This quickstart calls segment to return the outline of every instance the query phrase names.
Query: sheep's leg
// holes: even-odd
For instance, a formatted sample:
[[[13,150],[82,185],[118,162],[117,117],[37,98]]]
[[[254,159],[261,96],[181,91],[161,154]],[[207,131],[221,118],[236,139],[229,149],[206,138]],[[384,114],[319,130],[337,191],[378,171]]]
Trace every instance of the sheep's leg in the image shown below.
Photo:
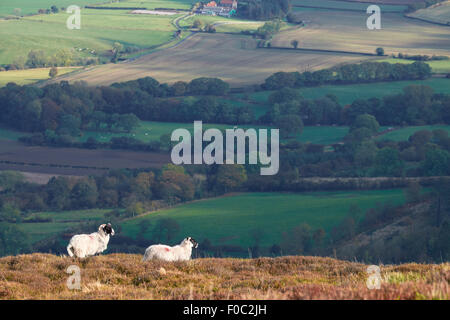
[[[67,247],[67,251],[70,257],[74,257],[74,255],[73,248],[71,244],[70,243]]]
[[[86,256],[84,251],[79,249],[77,249],[79,250],[75,249],[75,253],[78,258],[85,258]]]

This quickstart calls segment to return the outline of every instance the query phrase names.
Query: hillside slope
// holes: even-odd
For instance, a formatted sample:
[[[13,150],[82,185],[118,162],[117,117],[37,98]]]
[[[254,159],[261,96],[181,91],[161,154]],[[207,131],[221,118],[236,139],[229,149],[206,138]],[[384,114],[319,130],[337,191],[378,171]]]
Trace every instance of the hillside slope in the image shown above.
[[[308,257],[292,257],[249,259],[198,259],[181,263],[168,263],[156,262],[142,263],[140,255],[119,254],[103,255],[80,261],[74,259],[47,254],[33,254],[0,258],[0,299],[448,299],[450,295],[450,264],[431,265],[411,264],[381,267],[382,286],[380,290],[369,290],[366,286],[367,277],[367,265],[328,258]],[[65,269],[74,264],[81,268],[81,290],[69,290],[66,286],[68,276]]]

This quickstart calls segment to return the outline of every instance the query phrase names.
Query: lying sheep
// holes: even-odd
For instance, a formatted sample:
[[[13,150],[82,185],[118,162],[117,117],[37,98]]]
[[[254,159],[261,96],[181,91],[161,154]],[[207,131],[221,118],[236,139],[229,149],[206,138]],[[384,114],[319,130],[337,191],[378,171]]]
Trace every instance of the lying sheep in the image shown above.
[[[90,256],[103,252],[107,247],[110,238],[110,234],[112,237],[115,233],[110,223],[106,224],[99,225],[98,231],[90,234],[86,234],[74,235],[71,239],[67,248],[68,254],[72,257],[84,258]]]
[[[197,248],[198,244],[193,238],[189,237],[184,239],[180,244],[172,247],[165,245],[160,244],[151,246],[146,249],[143,259],[143,261],[146,261],[154,259],[165,261],[185,261],[190,260],[192,252],[192,248]]]

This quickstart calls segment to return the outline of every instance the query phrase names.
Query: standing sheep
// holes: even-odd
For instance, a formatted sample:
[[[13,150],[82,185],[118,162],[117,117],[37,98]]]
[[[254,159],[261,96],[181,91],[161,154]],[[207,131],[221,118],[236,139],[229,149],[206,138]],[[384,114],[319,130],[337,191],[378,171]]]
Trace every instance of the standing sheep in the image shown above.
[[[72,257],[84,258],[90,256],[103,252],[107,247],[110,238],[110,234],[112,237],[115,233],[110,223],[106,224],[99,225],[98,231],[90,234],[86,234],[74,235],[71,239],[67,248],[68,254]]]
[[[183,240],[180,244],[172,247],[165,245],[160,244],[151,246],[146,249],[143,259],[143,261],[146,261],[154,259],[165,261],[185,261],[190,260],[192,252],[192,248],[197,248],[198,244],[193,238],[189,237]]]

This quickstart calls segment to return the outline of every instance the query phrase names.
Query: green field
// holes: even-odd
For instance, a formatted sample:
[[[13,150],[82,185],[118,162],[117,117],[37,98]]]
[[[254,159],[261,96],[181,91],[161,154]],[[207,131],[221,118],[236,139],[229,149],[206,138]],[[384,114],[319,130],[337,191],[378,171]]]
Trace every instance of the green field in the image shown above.
[[[51,5],[56,5],[59,9],[63,7],[67,8],[69,6],[74,4],[80,6],[89,5],[89,4],[106,2],[103,0],[65,0],[1,0],[0,7],[0,17],[12,15],[16,15],[14,9],[19,8],[20,10],[20,15],[37,14],[39,9],[50,9]]]
[[[159,140],[162,135],[167,134],[171,134],[175,129],[181,128],[188,129],[192,134],[193,130],[193,123],[184,123],[162,122],[141,121],[140,126],[130,133],[118,133],[96,132],[85,132],[80,140],[85,141],[90,137],[94,137],[101,142],[109,141],[112,137],[125,136],[134,138],[144,142],[147,142],[155,140]],[[220,124],[209,124],[203,123],[203,130],[206,130],[210,128],[216,128],[222,130],[233,128],[233,126]],[[238,126],[245,129],[251,127],[260,128],[257,126],[252,126],[249,125],[245,126]]]
[[[448,60],[441,60],[427,61],[426,63],[432,68],[432,72],[435,73],[450,73],[450,59]],[[394,58],[391,58],[387,59],[378,60],[376,61],[382,62],[386,62],[396,64],[394,63],[398,63],[409,64],[415,62],[414,60],[400,59]]]
[[[431,78],[431,79],[416,81],[406,81],[384,82],[365,84],[337,85],[327,85],[316,87],[304,88],[298,89],[304,98],[309,99],[316,99],[324,96],[328,94],[333,94],[337,96],[339,103],[343,105],[350,104],[357,99],[368,99],[374,97],[380,98],[384,96],[401,93],[403,88],[409,85],[426,85],[432,87],[435,92],[450,94],[450,79],[442,78]],[[251,101],[268,107],[266,103],[269,96],[273,91],[261,91],[249,95],[237,94],[235,96],[241,99],[247,97]]]
[[[2,128],[0,128],[0,139],[13,140],[17,140],[22,136],[28,135],[26,133],[8,129]]]
[[[39,9],[49,9],[52,5],[56,5],[59,8],[66,8],[71,5],[77,5],[81,7],[86,5],[95,6],[118,7],[140,7],[150,9],[159,8],[190,9],[192,4],[197,1],[191,0],[151,0],[127,1],[121,0],[120,2],[116,2],[104,0],[28,0],[2,0],[0,4],[0,17],[5,16],[16,15],[14,9],[19,8],[20,10],[20,15],[37,14]]]
[[[416,132],[422,130],[428,130],[430,131],[439,129],[443,129],[447,131],[450,135],[450,125],[434,125],[432,126],[414,126],[402,128],[395,130],[380,136],[375,139],[380,140],[403,141],[407,140],[412,135]]]
[[[89,132],[84,132],[82,137],[79,137],[80,141],[86,141],[89,137],[93,137],[100,142],[108,142],[114,137],[124,136],[134,138],[144,142],[148,142],[160,139],[161,135],[167,134],[171,134],[173,130],[180,128],[186,128],[192,132],[192,124],[180,123],[171,123],[142,121],[141,126],[129,134],[125,133]],[[329,145],[342,141],[342,140],[348,132],[349,128],[344,126],[305,126],[302,133],[297,136],[297,140],[306,143]],[[420,130],[431,130],[442,129],[447,130],[450,134],[450,126],[446,125],[432,125],[428,126],[414,126],[397,129],[377,137],[378,140],[406,141],[411,135]],[[28,134],[26,133],[3,128],[0,128],[0,139],[16,140],[20,137]],[[224,130],[231,127],[226,125],[216,124],[203,124],[204,130],[211,128],[217,128]],[[260,128],[266,128],[261,126],[239,126],[244,129],[249,127]],[[387,129],[382,126],[381,131]]]
[[[17,70],[1,71],[0,74],[0,87],[6,86],[5,85],[10,82],[13,82],[19,85],[26,85],[34,83],[38,81],[48,79],[50,78],[49,73],[50,68],[38,68],[36,69]],[[58,75],[62,75],[73,71],[77,69],[75,66],[74,68],[68,67],[58,67]]]
[[[215,244],[233,244],[245,247],[252,245],[251,232],[257,228],[265,232],[261,244],[265,246],[280,242],[282,232],[286,231],[295,226],[305,223],[309,224],[313,229],[322,228],[329,231],[347,216],[350,206],[357,205],[364,211],[375,206],[379,203],[403,204],[404,196],[402,189],[344,192],[279,193],[248,193],[197,201],[170,209],[163,210],[121,222],[122,234],[135,238],[139,230],[139,223],[143,220],[147,220],[153,224],[157,219],[170,217],[176,220],[181,228],[178,239],[189,235],[199,240],[207,238]],[[30,223],[17,223],[18,227],[29,235],[29,244],[51,237],[68,230],[78,223],[87,222],[104,223],[106,210],[92,209],[84,210],[36,213],[32,215],[44,218],[51,218],[52,222]],[[150,238],[150,232],[144,236]]]
[[[181,128],[185,128],[193,132],[193,123],[154,122],[146,121],[141,121],[141,125],[130,133],[121,133],[99,132],[87,131],[78,139],[81,141],[87,141],[91,136],[100,142],[108,142],[114,137],[121,137],[123,136],[133,138],[145,142],[159,140],[162,135],[166,134],[170,134],[176,129]],[[298,135],[297,140],[306,143],[308,142],[316,144],[332,144],[341,141],[348,132],[348,127],[336,126],[305,126],[302,134]],[[20,137],[28,134],[24,132],[20,132],[4,128],[0,128],[0,139],[16,140]],[[222,130],[233,128],[233,126],[221,124],[211,124],[203,123],[203,131],[213,127]],[[246,125],[237,127],[245,129],[250,128],[256,128],[254,129],[265,128],[270,129],[270,127],[264,126]]]
[[[71,228],[78,223],[85,222],[96,221],[104,223],[104,215],[108,210],[93,209],[91,210],[63,211],[59,212],[45,212],[33,214],[33,215],[45,218],[51,218],[53,222],[33,223],[18,223],[17,225],[20,229],[28,234],[30,243],[33,243],[52,236]]]
[[[99,7],[103,6],[110,7],[136,7],[150,9],[160,8],[175,9],[182,9],[187,10],[191,8],[192,4],[198,2],[194,0],[140,0],[136,1],[132,0],[126,1],[128,0],[123,0],[119,2],[105,2],[104,4],[98,5]]]
[[[51,56],[63,49],[71,51],[74,57],[98,57],[108,60],[108,50],[112,49],[114,42],[119,42],[125,46],[134,46],[140,48],[152,48],[172,40],[175,28],[172,22],[178,15],[172,16],[138,15],[130,14],[125,10],[104,10],[82,9],[81,30],[69,30],[66,26],[66,21],[70,14],[65,13],[37,15],[16,20],[0,20],[0,41],[2,45],[0,52],[0,64],[12,63],[19,56],[26,58],[30,50],[44,50],[47,55]]]
[[[308,223],[313,229],[322,228],[328,231],[335,226],[347,216],[350,206],[354,204],[365,210],[373,207],[378,203],[386,203],[391,202],[397,204],[403,203],[404,199],[403,191],[399,189],[391,190],[351,192],[323,192],[298,194],[290,193],[251,193],[199,201],[174,208],[153,213],[121,223],[123,234],[132,237],[136,237],[140,221],[147,220],[152,223],[161,218],[173,218],[180,224],[181,230],[177,238],[191,236],[201,241],[206,237],[214,244],[232,244],[244,246],[253,245],[250,235],[252,230],[258,229],[264,232],[261,244],[265,246],[271,245],[280,241],[282,233],[302,223]],[[150,238],[150,233],[145,235]]]
[[[193,123],[179,123],[142,121],[140,126],[132,132],[128,134],[124,133],[87,132],[85,132],[80,140],[85,141],[90,137],[94,137],[100,142],[104,142],[109,141],[112,137],[125,136],[134,138],[144,142],[147,142],[160,139],[161,135],[167,134],[171,134],[173,130],[180,128],[185,128],[193,132]],[[348,127],[320,126],[316,126],[314,127],[304,127],[302,134],[298,135],[297,140],[303,142],[308,142],[318,144],[331,144],[341,141],[348,132]],[[233,126],[220,124],[209,124],[203,123],[203,130],[206,130],[210,128],[216,128],[222,130],[234,128]],[[244,129],[251,128],[259,129],[260,128],[271,128],[266,126],[244,125],[246,126],[237,126]]]

